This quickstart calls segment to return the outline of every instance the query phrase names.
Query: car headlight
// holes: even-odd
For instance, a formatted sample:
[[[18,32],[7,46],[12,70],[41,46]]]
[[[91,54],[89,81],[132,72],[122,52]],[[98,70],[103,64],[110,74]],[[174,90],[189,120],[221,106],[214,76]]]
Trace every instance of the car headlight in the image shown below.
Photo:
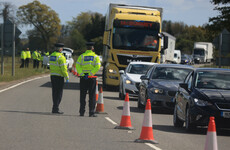
[[[152,88],[150,89],[153,93],[158,94],[162,94],[163,93],[163,89],[156,88]]]
[[[130,81],[132,80],[126,79],[125,83],[128,84],[132,84],[134,82]]]
[[[194,97],[194,101],[196,105],[201,106],[208,106],[213,105],[207,101],[202,100],[195,98]]]
[[[117,71],[116,71],[112,69],[107,70],[110,72],[108,73],[117,74]]]

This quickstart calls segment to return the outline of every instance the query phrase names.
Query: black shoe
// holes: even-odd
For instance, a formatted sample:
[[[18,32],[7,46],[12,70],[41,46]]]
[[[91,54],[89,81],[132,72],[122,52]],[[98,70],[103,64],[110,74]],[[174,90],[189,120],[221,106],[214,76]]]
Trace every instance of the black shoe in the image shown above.
[[[52,111],[53,114],[64,114],[64,112],[60,111]]]
[[[79,115],[83,117],[84,115],[85,114],[81,114]]]
[[[90,114],[89,117],[97,117],[97,115],[95,114]]]

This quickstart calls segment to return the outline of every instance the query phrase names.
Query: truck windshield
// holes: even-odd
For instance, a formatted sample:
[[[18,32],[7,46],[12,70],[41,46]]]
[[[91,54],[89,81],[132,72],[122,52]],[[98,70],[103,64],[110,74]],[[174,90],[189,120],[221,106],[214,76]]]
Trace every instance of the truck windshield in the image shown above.
[[[194,55],[197,55],[204,56],[204,49],[194,49]]]

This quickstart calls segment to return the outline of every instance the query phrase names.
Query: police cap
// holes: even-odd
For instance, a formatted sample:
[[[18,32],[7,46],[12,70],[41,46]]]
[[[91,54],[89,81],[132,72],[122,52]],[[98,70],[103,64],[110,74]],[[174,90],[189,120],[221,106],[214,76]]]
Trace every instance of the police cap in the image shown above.
[[[94,46],[95,44],[95,42],[86,42],[86,46]]]
[[[62,43],[57,43],[53,46],[58,47],[64,47],[64,44]]]

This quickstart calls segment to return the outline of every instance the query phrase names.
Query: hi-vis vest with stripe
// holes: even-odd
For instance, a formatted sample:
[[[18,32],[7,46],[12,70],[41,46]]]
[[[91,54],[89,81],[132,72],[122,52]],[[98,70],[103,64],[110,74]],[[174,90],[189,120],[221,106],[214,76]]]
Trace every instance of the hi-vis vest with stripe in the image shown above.
[[[81,76],[84,76],[86,72],[90,76],[95,75],[99,70],[101,65],[100,61],[99,56],[98,56],[91,50],[87,50],[87,51],[79,56],[77,61],[76,64],[77,73]]]
[[[25,60],[27,56],[25,51],[21,51],[21,59],[24,59]]]
[[[63,55],[63,54],[58,52],[54,52],[50,55],[49,64],[50,62],[50,67],[51,77],[52,75],[57,76],[61,76],[67,78],[65,79],[69,79],[69,78],[67,70],[66,59]]]

